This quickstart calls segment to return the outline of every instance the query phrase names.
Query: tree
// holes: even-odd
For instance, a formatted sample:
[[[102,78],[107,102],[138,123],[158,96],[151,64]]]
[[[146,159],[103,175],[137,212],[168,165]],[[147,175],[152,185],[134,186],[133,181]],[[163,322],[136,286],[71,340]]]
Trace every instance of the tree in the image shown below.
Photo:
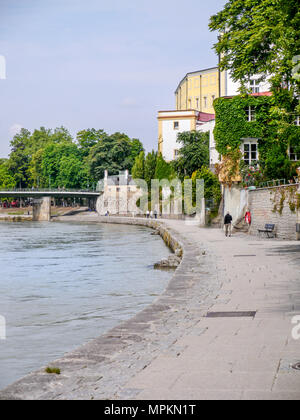
[[[165,179],[170,181],[176,177],[176,174],[171,164],[165,161],[161,154],[159,154],[157,158],[156,165],[155,174],[154,178],[160,181]]]
[[[43,184],[44,187],[58,188],[59,187],[72,188],[78,188],[82,185],[82,181],[80,175],[83,169],[83,164],[80,152],[76,144],[72,143],[68,144],[61,143],[63,144],[49,144],[44,150],[42,154],[41,172]]]
[[[157,152],[156,152],[153,150],[152,152],[147,154],[145,161],[144,174],[144,178],[148,185],[149,188],[151,185],[151,180],[155,178],[155,174],[157,161]]]
[[[90,149],[108,135],[102,129],[98,130],[97,130],[93,128],[91,129],[83,130],[77,133],[77,141],[79,145],[79,148],[84,156],[88,156]]]
[[[204,193],[205,199],[211,201],[217,206],[218,206],[221,200],[222,196],[221,190],[221,186],[217,175],[214,174],[211,170],[204,166],[199,170],[195,171],[192,176],[193,183],[195,183],[197,179],[203,179],[204,181],[204,189],[205,187]]]
[[[110,174],[117,175],[120,171],[128,169],[130,172],[135,161],[137,151],[140,150],[136,141],[132,141],[127,135],[120,133],[115,133],[110,136],[106,135],[94,146],[91,149],[87,161],[89,167],[90,175],[96,182],[104,177],[104,171],[108,170]]]
[[[18,187],[26,187],[29,182],[30,175],[28,171],[30,159],[30,155],[28,151],[28,145],[30,138],[31,134],[27,129],[22,128],[20,133],[16,134],[13,139],[11,143],[11,152],[9,158],[7,162],[7,167],[9,172],[14,178]]]
[[[142,151],[143,152],[144,152],[144,148],[140,140],[136,139],[132,139],[131,142],[131,155],[132,165],[131,165],[132,167],[134,163],[137,156],[138,157]]]
[[[300,81],[293,76],[295,65],[295,56],[299,55],[300,47],[299,27],[300,23],[300,12],[298,0],[229,0],[222,11],[211,17],[209,26],[211,30],[220,32],[219,42],[215,45],[215,49],[220,57],[220,70],[230,70],[234,80],[242,83],[255,74],[272,75],[271,81],[274,93],[286,88],[299,93]]]
[[[141,152],[137,158],[136,156],[134,167],[133,165],[132,171],[132,175],[134,179],[144,179],[145,171],[144,173],[145,165],[145,153],[143,152]]]
[[[177,160],[173,162],[174,167],[178,174],[182,179],[186,176],[191,177],[194,171],[198,170],[203,166],[209,166],[209,133],[204,133],[197,131],[193,131],[189,132],[183,132],[178,134],[177,142],[181,143],[182,147],[179,151],[179,156]]]
[[[3,189],[11,189],[15,188],[16,184],[16,182],[14,178],[10,173],[7,166],[7,160],[1,159],[0,164],[0,188]]]

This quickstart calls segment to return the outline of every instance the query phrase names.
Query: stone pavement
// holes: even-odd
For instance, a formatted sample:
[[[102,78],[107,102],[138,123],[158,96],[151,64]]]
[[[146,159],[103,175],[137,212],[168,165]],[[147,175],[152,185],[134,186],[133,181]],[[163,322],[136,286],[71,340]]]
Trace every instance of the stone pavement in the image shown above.
[[[0,393],[0,399],[124,399],[169,400],[244,399],[300,399],[300,371],[292,369],[292,365],[300,361],[300,341],[292,339],[292,318],[300,313],[300,247],[298,243],[263,239],[238,234],[226,239],[222,231],[215,229],[203,229],[183,221],[166,220],[161,223],[135,219],[101,218],[89,216],[63,219],[67,221],[84,222],[139,223],[161,228],[161,234],[166,242],[172,241],[175,247],[182,246],[184,253],[182,263],[173,276],[166,290],[154,303],[130,320],[120,325],[101,337],[64,356],[49,365],[61,368],[62,374],[58,376],[48,375],[42,369],[27,376]],[[207,312],[224,312],[257,311],[255,318],[206,318]]]
[[[300,341],[292,339],[292,318],[300,313],[300,245],[296,242],[285,242],[270,240],[264,240],[238,233],[231,238],[225,238],[221,230],[199,229],[177,221],[166,221],[168,225],[177,230],[191,242],[197,243],[210,254],[215,257],[214,263],[221,279],[222,285],[213,305],[209,308],[209,312],[248,311],[257,311],[255,318],[200,318],[195,327],[177,341],[176,346],[182,347],[182,351],[176,355],[168,350],[159,355],[149,366],[126,384],[126,388],[140,389],[137,399],[272,399],[300,399],[300,371],[292,369],[292,365],[300,361]]]

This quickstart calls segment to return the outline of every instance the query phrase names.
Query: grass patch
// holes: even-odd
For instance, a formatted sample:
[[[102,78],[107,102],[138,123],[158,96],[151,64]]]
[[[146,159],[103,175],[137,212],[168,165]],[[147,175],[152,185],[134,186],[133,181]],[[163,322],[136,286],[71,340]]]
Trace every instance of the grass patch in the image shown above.
[[[50,374],[54,374],[59,375],[61,374],[61,370],[59,368],[55,368],[47,367],[45,370],[46,373]]]
[[[8,215],[24,215],[24,211],[16,211],[14,212],[8,212]]]

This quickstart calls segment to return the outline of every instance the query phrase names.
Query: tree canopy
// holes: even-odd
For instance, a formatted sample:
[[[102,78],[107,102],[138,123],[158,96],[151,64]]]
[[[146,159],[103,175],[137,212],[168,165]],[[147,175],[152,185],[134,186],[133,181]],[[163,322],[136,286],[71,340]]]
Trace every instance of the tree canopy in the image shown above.
[[[179,151],[179,156],[177,160],[173,164],[175,169],[180,177],[183,178],[187,176],[191,177],[194,172],[204,166],[209,166],[209,133],[204,133],[197,131],[193,131],[189,132],[183,132],[178,134],[177,142],[182,146]]]
[[[299,55],[300,47],[299,29],[300,23],[300,13],[298,0],[229,0],[221,11],[211,18],[209,27],[213,31],[218,31],[220,34],[218,42],[215,46],[215,50],[220,57],[220,70],[230,70],[234,80],[242,82],[254,74],[272,75],[271,83],[277,88],[283,83],[293,87],[299,91],[299,82],[293,76],[295,65],[295,57]]]
[[[137,139],[132,139],[121,133],[116,133],[109,135],[102,129],[97,130],[93,128],[77,132],[76,142],[66,128],[60,127],[53,130],[42,127],[31,132],[23,128],[11,141],[11,152],[8,159],[0,159],[0,187],[5,188],[29,188],[33,187],[54,188],[84,188],[92,187],[103,177],[105,168],[112,174],[116,174],[121,170],[131,170],[137,157],[143,152],[143,144]]]

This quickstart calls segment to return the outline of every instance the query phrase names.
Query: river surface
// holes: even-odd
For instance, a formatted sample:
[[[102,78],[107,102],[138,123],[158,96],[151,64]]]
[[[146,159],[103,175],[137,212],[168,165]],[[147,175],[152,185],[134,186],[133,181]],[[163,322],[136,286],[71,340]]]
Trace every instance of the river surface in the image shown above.
[[[153,264],[171,253],[160,237],[150,235],[151,231],[144,227],[116,225],[24,222],[26,223],[0,223],[0,316],[5,317],[6,323],[6,340],[0,340],[0,389],[28,373],[41,367],[90,340],[99,336],[121,322],[131,317],[152,302],[165,288],[171,276],[170,272],[154,271]]]

